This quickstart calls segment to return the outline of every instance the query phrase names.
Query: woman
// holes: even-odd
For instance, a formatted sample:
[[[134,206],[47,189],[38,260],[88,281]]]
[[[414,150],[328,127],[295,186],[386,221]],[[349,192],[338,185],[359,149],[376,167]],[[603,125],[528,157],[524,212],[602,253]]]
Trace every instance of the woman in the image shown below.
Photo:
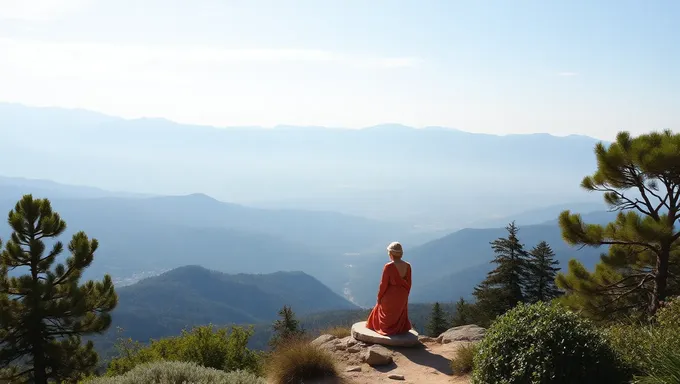
[[[367,328],[385,336],[400,334],[410,331],[412,327],[408,317],[408,298],[412,284],[411,277],[411,268],[410,264],[402,260],[403,252],[401,244],[397,242],[393,242],[387,248],[391,262],[386,264],[383,269],[376,305],[369,316],[366,324]]]

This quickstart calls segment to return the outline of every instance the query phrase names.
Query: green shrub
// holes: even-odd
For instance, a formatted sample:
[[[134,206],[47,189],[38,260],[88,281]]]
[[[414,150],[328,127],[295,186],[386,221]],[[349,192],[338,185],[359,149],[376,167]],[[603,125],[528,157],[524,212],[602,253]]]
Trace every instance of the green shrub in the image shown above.
[[[642,384],[661,384],[680,383],[680,351],[676,348],[664,350],[663,352],[652,355],[649,361],[649,366],[653,369],[645,376],[636,378],[635,383]]]
[[[451,361],[451,367],[454,374],[460,376],[470,373],[472,371],[474,364],[474,357],[478,351],[478,345],[475,343],[469,343],[460,346],[457,350],[455,357]]]
[[[107,372],[108,376],[120,375],[131,370],[138,365],[161,360],[192,362],[202,366],[226,371],[243,370],[255,373],[259,371],[259,355],[247,348],[248,339],[252,334],[252,329],[245,329],[238,327],[232,327],[230,333],[225,329],[215,329],[212,325],[195,327],[190,331],[183,330],[180,336],[151,341],[150,346],[143,346],[139,343],[128,340],[118,344],[119,356],[110,362]]]
[[[334,378],[338,376],[338,371],[333,356],[327,351],[304,340],[292,340],[280,345],[277,349],[272,352],[267,362],[267,375],[273,384],[296,383],[305,382],[309,380],[327,378]]]
[[[123,375],[89,380],[83,383],[92,384],[203,384],[266,384],[266,381],[249,372],[241,371],[226,372],[218,370],[212,368],[202,367],[194,363],[184,362],[174,362],[162,361],[153,363],[143,364],[138,366]]]
[[[501,316],[494,322],[479,345],[479,351],[475,356],[472,383],[523,384],[538,383],[567,384],[580,383],[620,384],[627,381],[628,375],[622,367],[621,361],[600,332],[588,321],[558,305],[541,303],[530,305],[520,305]]]

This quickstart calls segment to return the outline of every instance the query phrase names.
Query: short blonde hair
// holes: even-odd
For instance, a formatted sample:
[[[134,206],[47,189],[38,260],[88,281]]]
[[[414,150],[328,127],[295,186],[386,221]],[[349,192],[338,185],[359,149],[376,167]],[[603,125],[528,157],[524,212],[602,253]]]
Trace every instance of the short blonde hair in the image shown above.
[[[398,242],[393,242],[388,245],[387,249],[390,255],[396,259],[400,259],[403,255],[403,250],[402,245]]]

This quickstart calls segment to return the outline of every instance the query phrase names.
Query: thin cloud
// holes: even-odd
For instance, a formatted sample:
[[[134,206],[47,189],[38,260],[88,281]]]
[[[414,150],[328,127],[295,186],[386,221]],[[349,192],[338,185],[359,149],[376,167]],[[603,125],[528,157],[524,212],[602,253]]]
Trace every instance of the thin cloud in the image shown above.
[[[562,72],[558,73],[558,76],[565,77],[571,77],[576,76],[579,74],[575,72],[565,71],[566,72]]]
[[[416,57],[389,57],[353,55],[321,50],[291,49],[229,49],[217,47],[205,47],[183,46],[164,47],[140,45],[124,45],[92,43],[68,43],[10,39],[0,39],[0,47],[15,64],[29,67],[37,61],[48,62],[55,66],[75,66],[83,69],[94,68],[98,71],[117,68],[147,68],[161,62],[165,66],[190,67],[194,68],[222,66],[237,63],[279,63],[288,62],[334,64],[362,68],[381,68],[385,69],[415,67],[423,61]]]

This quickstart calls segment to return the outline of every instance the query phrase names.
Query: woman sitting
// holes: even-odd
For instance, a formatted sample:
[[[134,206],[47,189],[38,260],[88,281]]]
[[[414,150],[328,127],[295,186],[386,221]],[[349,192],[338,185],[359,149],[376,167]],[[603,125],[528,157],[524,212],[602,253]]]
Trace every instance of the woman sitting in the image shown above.
[[[412,326],[408,317],[408,298],[412,284],[411,277],[411,268],[410,264],[402,260],[403,252],[401,244],[397,242],[393,242],[387,248],[389,257],[392,261],[384,266],[377,299],[377,303],[368,318],[366,327],[380,334],[388,336],[406,333],[411,330]]]

